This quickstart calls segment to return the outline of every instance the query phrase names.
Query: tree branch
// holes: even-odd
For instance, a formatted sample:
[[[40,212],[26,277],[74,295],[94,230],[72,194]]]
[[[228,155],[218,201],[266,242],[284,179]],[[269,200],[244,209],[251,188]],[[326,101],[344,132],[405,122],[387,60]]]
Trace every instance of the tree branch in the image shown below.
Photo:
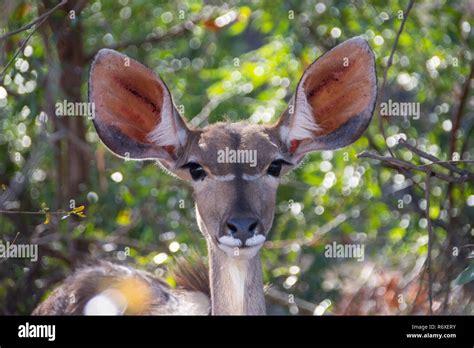
[[[27,30],[33,26],[37,23],[41,22],[38,26],[42,24],[44,19],[50,15],[56,10],[60,7],[64,6],[68,1],[69,0],[62,0],[61,2],[40,16],[31,22],[19,28],[9,32],[1,36],[0,37],[0,41],[2,41],[6,39],[23,31]]]
[[[217,7],[209,11],[195,16],[191,19],[182,24],[175,25],[165,33],[158,35],[159,34],[151,35],[146,38],[133,39],[110,45],[105,47],[112,49],[117,50],[126,48],[130,46],[139,46],[146,43],[158,43],[167,39],[173,38],[179,36],[188,32],[194,25],[203,20],[208,20],[221,8]],[[86,64],[91,61],[100,49],[97,49],[92,52],[86,56],[84,64]]]
[[[459,103],[455,113],[453,113],[452,121],[453,125],[450,138],[449,149],[450,158],[452,159],[452,156],[456,148],[456,134],[460,126],[460,122],[464,113],[465,104],[468,98],[470,89],[471,81],[474,75],[474,62],[471,62],[470,71],[469,75],[466,78],[459,101]]]
[[[265,292],[265,297],[270,299],[273,302],[279,305],[286,306],[287,308],[290,303],[289,298],[290,294],[288,294],[282,291],[278,290],[273,287],[269,287]],[[312,315],[317,306],[315,304],[293,296],[293,302],[292,304],[296,305],[301,313],[306,314]]]
[[[428,224],[428,244],[427,263],[427,267],[429,286],[428,292],[429,300],[430,314],[433,315],[433,310],[432,305],[433,307],[432,290],[432,272],[431,255],[433,239],[432,230],[432,226],[430,216],[430,180],[431,174],[430,176],[431,167],[426,175],[425,180],[425,192],[426,208],[425,213],[426,211],[426,217]]]
[[[6,65],[0,74],[0,83],[3,84],[4,77],[8,69],[18,56],[24,49],[26,45],[32,36],[41,25],[48,19],[49,15],[53,13],[56,9],[66,4],[68,0],[63,0],[62,2],[49,11],[45,13],[39,17],[34,21],[28,24],[28,28],[35,24],[36,24],[35,28],[29,33],[15,53],[8,63]],[[6,36],[10,36],[22,31],[22,27],[12,32],[8,33],[1,37],[2,40]]]
[[[190,124],[195,127],[199,127],[202,123],[208,119],[212,111],[218,107],[221,103],[228,99],[232,96],[230,93],[224,93],[222,94],[214,97],[209,100],[209,101],[196,116],[191,119]]]
[[[38,27],[39,26],[45,22],[46,18],[36,27],[29,35],[28,33],[28,35],[17,50],[13,56],[5,66],[1,73],[0,74],[0,84],[3,84],[5,74],[10,66],[26,46],[29,40],[35,32]]]
[[[347,214],[341,213],[333,219],[319,228],[313,235],[310,239],[306,238],[283,240],[269,241],[265,242],[265,248],[270,249],[279,249],[290,246],[295,243],[305,246],[311,246],[315,244],[320,240],[322,236],[326,234],[344,222],[350,217]]]
[[[402,170],[406,170],[406,169],[424,172],[425,173],[429,173],[430,176],[436,177],[440,179],[448,182],[457,183],[463,183],[469,181],[474,181],[474,174],[471,173],[465,174],[459,177],[455,177],[437,172],[433,171],[430,167],[435,164],[439,164],[440,161],[434,162],[432,164],[419,166],[412,164],[412,163],[389,156],[382,156],[368,151],[364,151],[356,156],[359,158],[371,158],[379,160],[383,162],[391,164],[394,167],[399,168]]]
[[[416,147],[411,145],[406,141],[404,139],[400,139],[398,144],[405,147],[409,150],[417,154],[421,157],[425,158],[433,162],[434,163],[444,167],[461,175],[462,175],[468,174],[469,173],[465,170],[458,168],[452,164],[450,163],[455,162],[465,162],[463,161],[441,161],[436,157],[419,149]],[[474,161],[465,161],[468,162],[474,162]]]
[[[396,36],[389,58],[387,62],[387,65],[384,71],[383,80],[380,90],[379,95],[379,101],[376,105],[380,105],[380,103],[383,99],[386,83],[387,81],[388,71],[392,65],[393,61],[393,57],[401,35],[403,31],[406,21],[411,10],[414,4],[414,0],[410,0],[406,10],[405,10],[403,19],[399,29]],[[392,157],[395,157],[390,147],[387,146],[386,140],[387,140],[383,123],[383,118],[379,111],[379,129],[383,136],[385,141],[385,145]]]

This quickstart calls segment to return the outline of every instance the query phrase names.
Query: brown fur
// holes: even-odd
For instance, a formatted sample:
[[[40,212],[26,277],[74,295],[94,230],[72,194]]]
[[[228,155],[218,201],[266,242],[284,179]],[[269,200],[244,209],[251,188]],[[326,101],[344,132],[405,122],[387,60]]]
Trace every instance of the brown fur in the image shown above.
[[[107,61],[98,56],[93,67],[91,83],[95,86],[91,96],[96,100],[96,112],[104,121],[117,127],[125,135],[142,143],[150,143],[146,135],[160,122],[163,94],[162,88],[158,81],[149,77],[154,73],[146,67],[133,60],[124,61],[127,58],[116,55],[109,55]],[[110,93],[112,88],[115,93]]]
[[[366,48],[348,41],[344,50],[332,50],[319,59],[313,66],[311,75],[305,82],[304,86],[308,100],[314,111],[314,117],[321,129],[316,135],[321,135],[331,133],[349,120],[353,116],[360,113],[370,105],[373,96],[372,67],[366,63],[371,57],[372,53]]]
[[[127,307],[124,314],[130,315],[165,314],[171,306],[175,296],[181,296],[185,291],[196,292],[201,292],[210,297],[209,284],[206,267],[202,261],[192,263],[182,258],[174,271],[178,285],[181,289],[176,293],[165,282],[149,273],[132,268],[102,261],[95,265],[83,267],[70,276],[43,302],[33,311],[32,315],[83,315],[86,304],[91,299],[109,289],[120,291],[127,301]]]
[[[63,282],[49,297],[34,310],[33,315],[83,315],[85,306],[89,300],[103,291],[110,288],[121,288],[125,282],[130,281],[146,293],[142,306],[138,306],[139,310],[128,314],[144,314],[149,313],[151,307],[163,305],[169,300],[170,290],[167,284],[149,273],[103,261],[96,265],[87,267],[80,268]]]
[[[181,257],[175,260],[177,261],[172,267],[170,271],[170,275],[175,281],[177,287],[189,291],[193,291],[200,292],[210,297],[209,276],[209,269],[202,258],[198,257],[189,258]]]

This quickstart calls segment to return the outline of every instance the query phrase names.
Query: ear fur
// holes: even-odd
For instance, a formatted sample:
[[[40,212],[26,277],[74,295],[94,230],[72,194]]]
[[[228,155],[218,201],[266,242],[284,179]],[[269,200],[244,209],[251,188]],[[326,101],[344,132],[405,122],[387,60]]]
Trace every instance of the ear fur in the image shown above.
[[[136,61],[124,55],[109,49],[102,49],[97,54],[91,66],[89,84],[89,101],[95,104],[95,116],[93,121],[100,138],[109,149],[119,156],[131,159],[156,159],[170,161],[175,159],[178,151],[183,148],[187,140],[188,128],[174,106],[170,93],[163,81],[148,68]]]
[[[305,71],[297,87],[296,93],[287,110],[276,125],[283,143],[292,155],[299,157],[310,151],[336,149],[349,145],[359,138],[369,125],[375,106],[377,90],[377,81],[374,56],[372,51],[366,40],[360,37],[356,37],[346,41],[332,49],[311,64]]]

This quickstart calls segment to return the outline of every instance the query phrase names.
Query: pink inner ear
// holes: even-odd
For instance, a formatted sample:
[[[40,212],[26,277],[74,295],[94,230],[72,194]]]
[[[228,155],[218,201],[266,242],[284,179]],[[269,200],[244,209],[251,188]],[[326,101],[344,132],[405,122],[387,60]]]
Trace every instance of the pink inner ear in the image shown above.
[[[374,84],[373,59],[367,48],[355,42],[349,42],[332,50],[318,60],[314,65],[303,85],[308,102],[312,108],[315,120],[320,129],[313,133],[317,136],[328,134],[334,131],[349,120],[371,106],[374,96]]]
[[[290,143],[289,151],[291,154],[295,153],[301,142],[302,141],[298,140],[294,139],[295,140],[291,140]]]
[[[111,53],[99,58],[95,63],[91,79],[92,87],[92,99],[95,103],[96,111],[96,116],[102,124],[115,126],[125,135],[141,143],[149,143],[148,134],[160,123],[164,94],[163,87],[152,71],[135,61],[129,60],[125,62],[124,57],[116,53]]]

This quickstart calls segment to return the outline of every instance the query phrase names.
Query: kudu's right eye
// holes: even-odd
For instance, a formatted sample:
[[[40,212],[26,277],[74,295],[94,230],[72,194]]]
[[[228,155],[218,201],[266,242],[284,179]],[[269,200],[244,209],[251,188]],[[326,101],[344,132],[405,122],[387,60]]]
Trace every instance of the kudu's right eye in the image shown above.
[[[267,174],[272,176],[275,177],[279,177],[283,165],[288,165],[292,164],[282,159],[278,159],[278,160],[273,161],[269,166],[267,170]]]
[[[188,168],[191,176],[194,181],[201,180],[205,178],[207,174],[201,165],[195,162],[188,162],[184,167]]]

